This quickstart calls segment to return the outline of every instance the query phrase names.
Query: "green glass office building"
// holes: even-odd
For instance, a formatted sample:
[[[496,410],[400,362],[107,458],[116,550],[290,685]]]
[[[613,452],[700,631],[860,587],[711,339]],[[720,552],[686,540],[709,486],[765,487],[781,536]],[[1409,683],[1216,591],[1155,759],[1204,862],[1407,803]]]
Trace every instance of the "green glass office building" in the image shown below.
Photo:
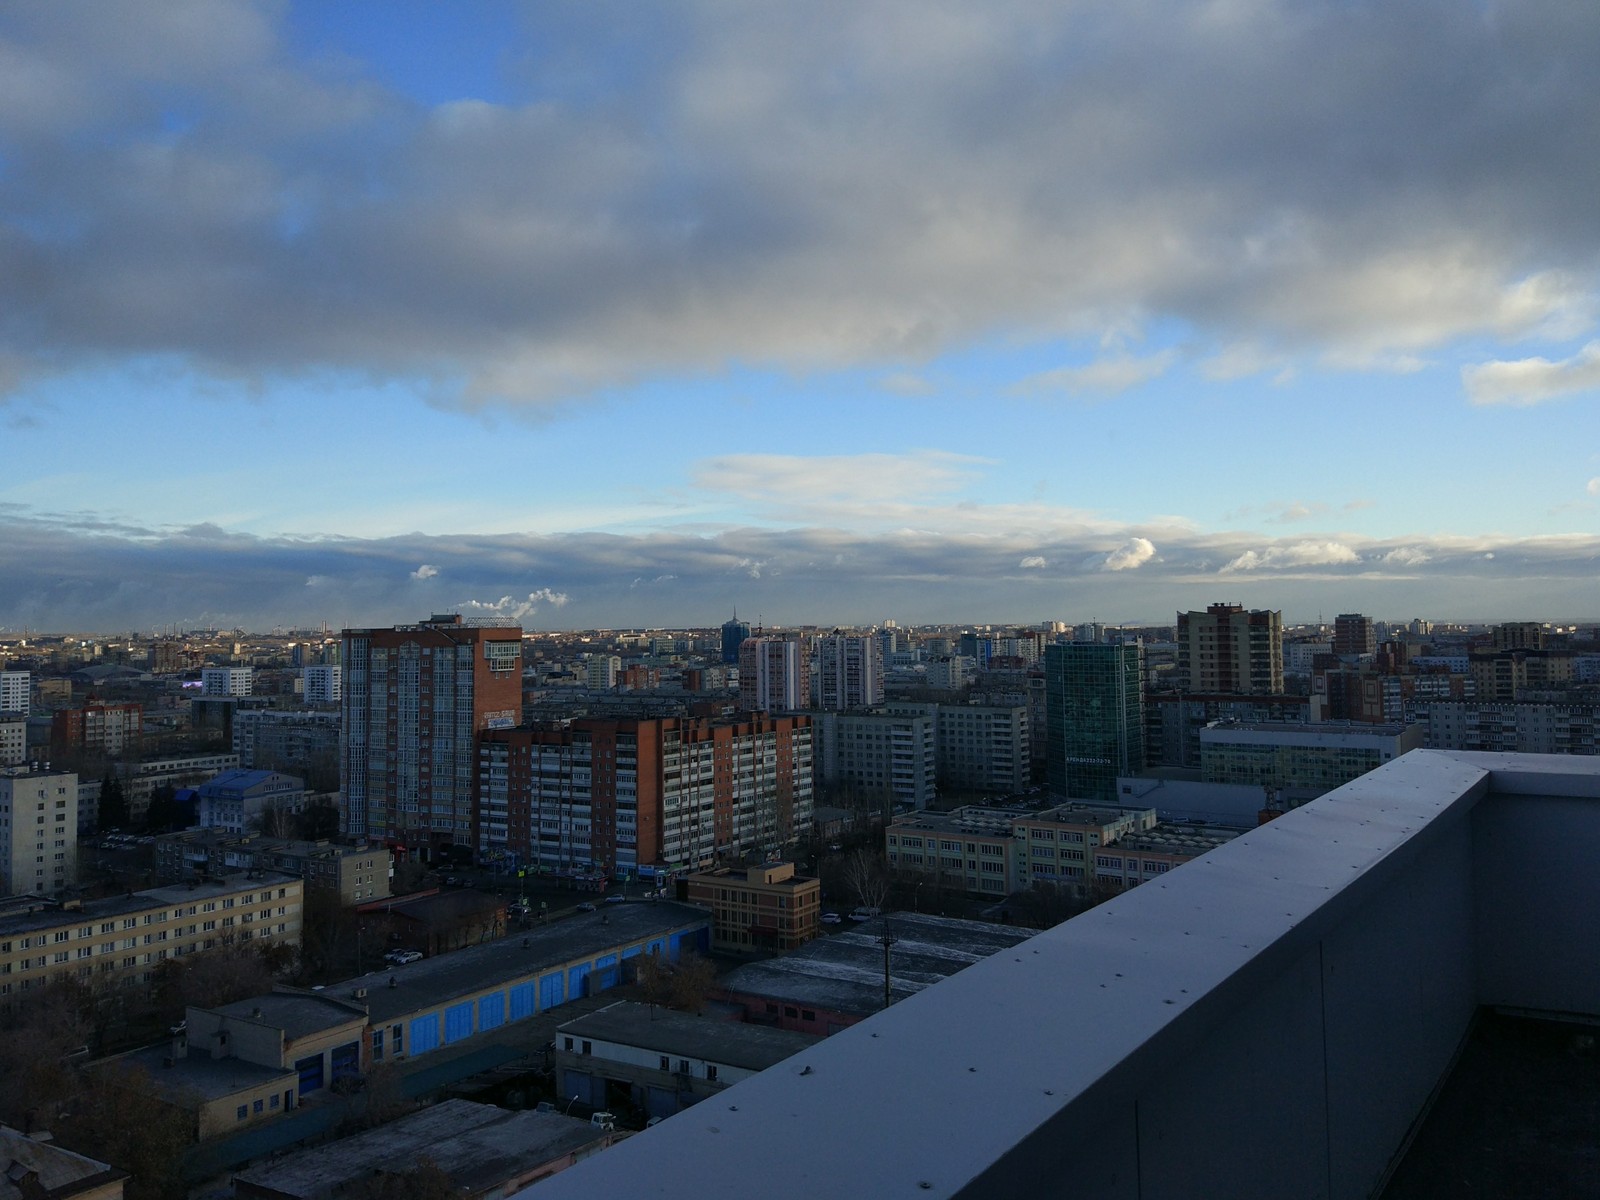
[[[1116,777],[1140,772],[1145,765],[1142,677],[1142,646],[1134,644],[1069,643],[1046,646],[1045,657],[1048,788],[1052,794],[1073,799],[1116,801]]]

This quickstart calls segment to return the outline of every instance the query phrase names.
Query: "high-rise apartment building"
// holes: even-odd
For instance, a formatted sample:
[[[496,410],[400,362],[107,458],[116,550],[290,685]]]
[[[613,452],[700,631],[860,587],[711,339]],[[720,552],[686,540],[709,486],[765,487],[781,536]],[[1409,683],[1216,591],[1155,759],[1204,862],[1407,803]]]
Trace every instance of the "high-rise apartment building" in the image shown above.
[[[751,635],[751,628],[748,623],[739,621],[736,614],[721,626],[721,660],[726,665],[737,665],[740,660],[740,647]]]
[[[883,694],[883,668],[880,645],[876,637],[836,634],[819,639],[817,646],[818,676],[818,707],[829,712],[869,708],[881,703]]]
[[[697,869],[753,852],[772,857],[810,830],[812,807],[812,730],[809,716],[775,717],[763,715],[732,721],[693,719],[580,719],[559,727],[489,731],[477,751],[481,793],[478,857],[553,872],[599,870],[616,876],[668,868]]]
[[[1203,612],[1177,613],[1178,663],[1186,690],[1193,693],[1228,694],[1277,694],[1283,691],[1283,641],[1280,611],[1246,610],[1235,604],[1212,604]]]
[[[485,730],[515,727],[521,714],[521,629],[514,625],[466,624],[459,615],[441,615],[414,625],[343,631],[341,661],[344,668],[342,712],[341,771],[347,833],[433,852],[446,845],[476,846],[476,751],[478,736]]]
[[[770,637],[752,637],[741,643],[739,661],[739,681],[740,707],[746,711],[784,712],[809,707],[810,691],[808,661],[799,640]]]
[[[14,712],[26,714],[30,709],[31,675],[29,671],[0,671],[0,712]]]
[[[51,754],[58,758],[76,755],[120,757],[126,754],[137,756],[141,745],[143,712],[141,705],[134,703],[111,704],[90,702],[80,706],[57,711],[51,718]]]
[[[845,794],[834,801],[885,812],[891,802],[922,810],[936,798],[937,762],[935,718],[930,705],[913,705],[881,712],[819,712],[813,718],[815,771],[819,781],[845,789]]]
[[[252,695],[252,669],[248,667],[217,667],[207,666],[201,670],[202,694],[207,697],[240,697]]]
[[[1375,625],[1371,618],[1361,614],[1337,614],[1332,651],[1337,656],[1361,656],[1375,653],[1377,645]]]
[[[307,705],[330,705],[340,703],[342,696],[342,667],[337,664],[312,664],[304,667],[302,671],[302,698]]]
[[[1117,776],[1136,773],[1145,767],[1144,723],[1142,684],[1142,647],[1136,643],[1111,644],[1071,643],[1047,646],[1045,656],[1048,785],[1052,794],[1075,799],[1114,800]]]
[[[14,768],[0,771],[0,896],[27,893],[54,893],[76,883],[78,816],[78,780],[75,773]]]

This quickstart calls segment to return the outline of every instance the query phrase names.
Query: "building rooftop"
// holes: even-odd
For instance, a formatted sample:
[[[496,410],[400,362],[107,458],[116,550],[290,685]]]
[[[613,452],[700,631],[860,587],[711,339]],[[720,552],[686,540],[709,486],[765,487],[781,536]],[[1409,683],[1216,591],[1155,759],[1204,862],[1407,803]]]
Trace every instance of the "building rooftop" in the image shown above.
[[[127,1178],[127,1173],[104,1163],[68,1150],[52,1141],[39,1141],[7,1126],[0,1125],[0,1161],[9,1164],[0,1175],[0,1200],[39,1200],[58,1195],[74,1195],[104,1184]],[[31,1186],[24,1181],[30,1173],[34,1176]]]
[[[764,1026],[688,1014],[632,1001],[620,1001],[558,1027],[559,1034],[618,1043],[671,1056],[699,1059],[751,1070],[764,1070],[822,1040],[818,1036]]]
[[[197,1099],[211,1101],[284,1079],[295,1080],[291,1069],[267,1067],[231,1057],[213,1059],[208,1053],[196,1052],[179,1057],[173,1055],[170,1046],[163,1044],[134,1051],[113,1060],[115,1064],[138,1067],[147,1073],[152,1084],[163,1096],[180,1104]]]
[[[1163,823],[1145,831],[1123,835],[1105,849],[1141,852],[1183,854],[1197,856],[1226,843],[1241,835],[1246,830],[1226,828],[1212,825],[1170,824]]]
[[[367,1001],[372,1021],[380,1022],[572,961],[587,958],[684,927],[709,925],[711,914],[700,908],[668,901],[601,905],[601,911],[577,914],[491,942],[464,948],[390,970],[379,971],[328,987],[327,991],[343,998],[359,988],[369,989]]]
[[[958,831],[980,833],[991,836],[1010,836],[1011,822],[1022,814],[1013,810],[968,805],[946,812],[924,810],[896,817],[892,826],[899,831],[918,830],[937,833]]]
[[[809,1198],[842,1179],[858,1194],[971,1198],[1042,1193],[1070,1178],[1074,1196],[1366,1197],[1380,1193],[1481,1012],[1502,1009],[1600,1019],[1600,960],[1578,951],[1592,942],[1600,885],[1592,864],[1600,838],[1600,759],[1578,756],[1449,753],[1418,749],[1239,837],[1185,867],[1144,884],[826,1039],[794,1062],[761,1073],[718,1095],[716,1118],[656,1127],[540,1187],[539,1200],[613,1193],[647,1180],[654,1195],[741,1196],[755,1177],[772,1200]],[[1581,1174],[1545,1194],[1586,1194]],[[1471,1194],[1444,1182],[1427,1194]]]
[[[106,920],[164,905],[190,905],[248,890],[300,884],[299,877],[267,872],[241,872],[236,874],[153,888],[106,899],[68,902],[72,907],[42,900],[31,900],[26,911],[11,911],[0,917],[0,936],[23,934],[35,929],[52,928],[75,922],[87,923]]]
[[[366,1012],[357,1005],[319,993],[279,990],[208,1010],[229,1018],[250,1021],[281,1030],[290,1040],[296,1040],[366,1018]]]
[[[729,992],[780,999],[830,1011],[859,1014],[878,1012],[883,1002],[883,931],[886,922],[896,943],[891,947],[891,995],[897,1002],[994,954],[1025,942],[1035,931],[916,913],[893,913],[812,941],[785,956],[742,965],[720,979],[718,987]]]
[[[588,1121],[555,1113],[530,1111],[514,1112],[461,1099],[451,1099],[367,1132],[285,1156],[236,1174],[234,1182],[301,1200],[317,1200],[340,1193],[349,1186],[376,1173],[410,1170],[424,1154],[449,1176],[460,1194],[477,1195],[534,1167],[606,1140],[608,1135],[593,1128]]]

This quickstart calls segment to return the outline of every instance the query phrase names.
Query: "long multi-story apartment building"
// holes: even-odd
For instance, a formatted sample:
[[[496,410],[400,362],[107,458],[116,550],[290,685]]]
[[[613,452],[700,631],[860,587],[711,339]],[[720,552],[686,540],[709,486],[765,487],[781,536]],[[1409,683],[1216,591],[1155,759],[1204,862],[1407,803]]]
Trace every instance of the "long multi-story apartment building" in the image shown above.
[[[31,700],[31,673],[27,671],[0,671],[0,712],[29,713]]]
[[[232,834],[221,830],[193,829],[156,838],[155,847],[156,874],[165,883],[177,883],[196,878],[221,878],[240,871],[272,871],[301,878],[307,896],[324,896],[345,907],[385,899],[390,895],[394,859],[388,849],[372,845],[350,846],[285,838]]]
[[[0,909],[0,1008],[16,1006],[57,980],[74,979],[93,987],[150,984],[161,961],[254,939],[295,946],[300,945],[304,891],[300,880],[275,873],[253,872],[217,879],[165,886],[102,900],[62,903],[14,902]]]
[[[810,716],[756,715],[736,720],[682,719],[579,719],[560,726],[486,731],[478,751],[479,858],[557,873],[595,870],[615,875],[701,868],[751,853],[772,857],[810,830],[812,804],[812,733]]]
[[[56,893],[76,882],[78,818],[78,780],[75,773],[15,767],[0,770],[0,896],[24,893]]]
[[[1302,801],[1334,789],[1424,744],[1425,727],[1418,723],[1410,726],[1331,722],[1318,725],[1217,725],[1201,730],[1201,770],[1204,783],[1253,784],[1284,793],[1290,801]]]
[[[1600,703],[1490,702],[1452,701],[1433,703],[1428,712],[1428,747],[1440,750],[1592,755],[1600,752]]]
[[[22,714],[0,713],[0,766],[9,766],[21,764],[27,760],[27,718]]]
[[[342,720],[340,713],[297,710],[245,710],[234,713],[232,720],[232,747],[241,768],[287,771],[306,776],[313,767],[338,763]]]
[[[925,714],[933,720],[937,787],[943,792],[983,792],[1001,795],[1024,791],[1032,776],[1031,712],[1026,704],[956,704],[893,702],[884,706],[884,711],[893,714]]]
[[[120,757],[126,754],[137,757],[141,746],[143,710],[139,703],[90,703],[60,710],[51,716],[51,754],[58,758],[79,755]]]
[[[1177,613],[1178,668],[1186,690],[1198,693],[1278,694],[1283,692],[1283,637],[1280,611],[1248,610],[1237,604],[1212,604],[1203,612],[1196,611]]]
[[[873,712],[817,712],[812,717],[816,771],[819,782],[850,790],[857,803],[882,811],[891,803],[923,810],[935,798],[937,777],[936,720],[926,707],[914,705]]]
[[[446,845],[473,847],[479,840],[475,820],[477,739],[487,730],[516,727],[521,717],[521,629],[514,625],[467,624],[459,615],[441,615],[417,624],[383,629],[349,629],[342,632],[343,724],[341,773],[347,833],[355,837],[383,840],[417,849],[427,858]]]

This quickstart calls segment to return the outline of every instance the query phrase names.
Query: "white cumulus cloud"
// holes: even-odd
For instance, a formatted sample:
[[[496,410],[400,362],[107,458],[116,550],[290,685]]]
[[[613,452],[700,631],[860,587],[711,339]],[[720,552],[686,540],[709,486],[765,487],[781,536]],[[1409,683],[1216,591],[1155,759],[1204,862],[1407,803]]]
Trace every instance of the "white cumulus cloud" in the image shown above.
[[[1418,547],[1399,547],[1385,553],[1379,561],[1388,564],[1403,566],[1415,566],[1430,562],[1433,556]]]
[[[1327,565],[1343,565],[1359,562],[1360,556],[1351,547],[1336,541],[1307,541],[1269,547],[1263,550],[1248,550],[1230,561],[1221,569],[1225,572]]]
[[[1600,339],[1590,342],[1568,359],[1554,361],[1541,357],[1485,363],[1462,368],[1462,379],[1472,403],[1479,405],[1506,405],[1529,406],[1574,393],[1600,389]]]
[[[534,613],[542,604],[557,608],[565,606],[571,598],[565,593],[558,592],[546,587],[528,593],[525,599],[520,600],[506,594],[496,601],[489,602],[469,599],[460,603],[457,607],[467,610],[494,614],[520,620]]]
[[[1152,541],[1142,537],[1134,537],[1108,555],[1103,564],[1103,570],[1118,571],[1138,568],[1155,556],[1156,551]]]
[[[416,570],[413,571],[409,574],[412,579],[421,581],[436,577],[439,573],[439,568],[433,565],[424,563],[418,566]]]
[[[1018,565],[1022,569],[1040,569],[1047,566],[1047,561],[1044,557],[1036,555],[1032,555],[1022,558]]]
[[[1588,494],[1600,496],[1600,477],[1591,478],[1586,487]]]

